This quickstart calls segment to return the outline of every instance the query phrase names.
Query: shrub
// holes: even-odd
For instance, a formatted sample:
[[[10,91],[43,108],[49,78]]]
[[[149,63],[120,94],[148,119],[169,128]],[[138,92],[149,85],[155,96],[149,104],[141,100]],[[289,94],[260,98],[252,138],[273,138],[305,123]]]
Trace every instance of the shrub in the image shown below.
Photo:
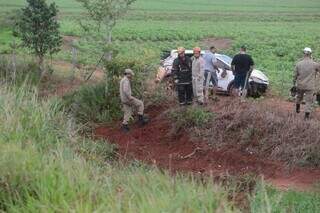
[[[133,95],[139,98],[143,98],[145,87],[145,81],[148,69],[142,61],[134,59],[124,58],[116,58],[105,64],[106,70],[106,81],[95,85],[88,85],[84,86],[72,94],[63,97],[62,106],[66,111],[70,113],[72,117],[76,119],[77,122],[82,124],[93,123],[106,123],[118,119],[122,116],[121,106],[119,91],[119,83],[123,73],[126,68],[130,68],[134,70],[135,74],[132,84]]]
[[[62,105],[65,110],[79,123],[85,124],[90,123],[100,123],[109,122],[115,119],[120,118],[121,114],[121,106],[120,101],[118,95],[111,96],[107,96],[105,92],[105,83],[100,83],[96,85],[87,85],[82,87],[77,91],[69,95],[63,97]],[[110,88],[113,94],[118,94],[118,88],[114,86]]]
[[[215,122],[211,123],[210,127],[201,133],[204,139],[211,142],[217,148],[227,145],[234,144],[240,144],[243,149],[247,148],[260,155],[274,159],[284,161],[291,165],[314,166],[318,167],[320,164],[320,141],[318,134],[320,130],[320,126],[318,120],[314,119],[309,121],[305,121],[300,117],[293,113],[274,106],[270,101],[266,104],[265,100],[260,102],[256,101],[252,102],[250,101],[240,107],[237,102],[233,102],[222,107],[216,115]],[[283,102],[278,103],[283,105]]]
[[[192,106],[190,107],[181,107],[173,110],[169,112],[169,116],[174,122],[177,129],[195,127],[204,127],[209,124],[210,120],[211,122],[213,118],[213,113],[201,107]]]

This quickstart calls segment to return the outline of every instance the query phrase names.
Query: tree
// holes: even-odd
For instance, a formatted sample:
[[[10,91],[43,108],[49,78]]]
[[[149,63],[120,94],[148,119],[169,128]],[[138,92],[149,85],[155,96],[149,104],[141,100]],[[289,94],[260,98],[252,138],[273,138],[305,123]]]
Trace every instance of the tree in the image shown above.
[[[86,10],[87,10],[90,17],[95,23],[95,28],[97,28],[98,32],[103,32],[107,34],[104,37],[105,46],[106,46],[104,54],[106,60],[109,61],[112,59],[112,52],[111,48],[112,40],[112,31],[117,21],[120,17],[126,13],[130,5],[136,0],[76,0],[81,3]],[[89,31],[92,26],[88,26],[85,30]]]
[[[27,0],[27,6],[22,9],[22,13],[17,23],[17,36],[21,38],[22,42],[22,46],[28,48],[37,56],[40,73],[42,76],[44,72],[44,65],[43,67],[44,59],[45,55],[49,53],[51,55],[60,51],[60,47],[62,43],[62,38],[59,31],[59,24],[57,20],[57,15],[58,11],[57,7],[55,3],[47,4],[45,0]]]

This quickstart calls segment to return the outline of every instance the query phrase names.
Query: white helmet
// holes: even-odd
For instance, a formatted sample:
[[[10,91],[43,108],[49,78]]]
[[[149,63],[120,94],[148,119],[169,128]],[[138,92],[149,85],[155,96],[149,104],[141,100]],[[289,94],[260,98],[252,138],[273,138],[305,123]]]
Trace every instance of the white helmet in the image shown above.
[[[303,52],[306,54],[311,54],[312,52],[311,48],[307,47],[305,48],[304,48]]]

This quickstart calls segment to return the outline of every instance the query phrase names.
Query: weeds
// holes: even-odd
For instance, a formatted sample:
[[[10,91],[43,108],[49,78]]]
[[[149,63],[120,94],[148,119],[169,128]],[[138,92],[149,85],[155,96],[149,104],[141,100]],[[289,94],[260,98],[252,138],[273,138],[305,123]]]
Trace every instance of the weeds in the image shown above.
[[[281,192],[275,189],[270,186],[266,185],[264,181],[261,181],[255,190],[254,195],[250,199],[250,206],[251,212],[263,213],[278,212],[304,212],[311,213],[320,211],[320,194],[317,192],[296,192],[290,190],[286,192]]]
[[[0,80],[5,83],[10,84],[12,84],[21,85],[27,82],[28,84],[32,84],[34,85],[38,83],[40,79],[37,73],[38,68],[36,64],[30,60],[23,59],[19,58],[16,59],[15,64],[16,65],[13,65],[13,61],[11,57],[2,55],[0,55]]]
[[[216,115],[214,123],[211,123],[210,128],[203,131],[201,135],[208,141],[214,141],[214,146],[218,148],[228,144],[242,144],[242,148],[248,148],[256,153],[260,153],[266,157],[284,161],[291,165],[320,166],[320,157],[319,153],[320,147],[320,140],[318,136],[320,129],[319,123],[316,119],[309,121],[305,121],[294,114],[269,105],[263,102],[248,102],[244,107],[240,107],[235,102],[227,105]]]
[[[196,181],[191,181],[181,176],[177,176],[173,182],[169,174],[164,174],[153,168],[148,170],[138,167],[125,168],[121,166],[111,167],[106,160],[113,156],[114,147],[103,141],[92,142],[88,139],[84,139],[74,132],[75,127],[73,121],[67,121],[62,112],[57,109],[56,102],[39,102],[36,93],[29,93],[30,89],[12,90],[2,87],[0,91],[0,132],[0,211],[9,212],[107,212],[175,212],[179,211],[188,212],[197,212],[201,211],[212,212],[219,210],[225,212],[231,212],[231,206],[226,199],[226,195],[222,189],[214,185],[203,186]]]
[[[169,117],[173,120],[175,125],[177,129],[184,129],[194,127],[203,127],[207,126],[214,117],[214,114],[204,108],[192,106],[190,107],[183,107],[177,108],[169,112]]]
[[[65,110],[74,118],[77,123],[82,124],[103,123],[112,121],[112,120],[120,118],[121,114],[121,106],[120,101],[118,96],[106,96],[104,83],[100,83],[96,85],[88,85],[81,88],[77,91],[72,94],[63,97],[62,105]],[[111,87],[116,94],[118,92],[118,88]]]

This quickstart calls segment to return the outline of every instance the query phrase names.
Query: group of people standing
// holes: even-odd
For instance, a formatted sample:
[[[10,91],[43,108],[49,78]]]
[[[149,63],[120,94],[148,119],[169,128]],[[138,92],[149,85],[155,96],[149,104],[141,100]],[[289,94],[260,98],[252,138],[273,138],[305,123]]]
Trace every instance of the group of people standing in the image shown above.
[[[213,46],[201,56],[201,48],[197,47],[193,48],[193,57],[191,58],[185,55],[185,48],[181,47],[178,48],[178,57],[173,61],[172,72],[177,88],[179,104],[182,105],[191,105],[194,97],[199,105],[202,105],[206,103],[208,99],[208,90],[211,82],[215,91],[218,86],[218,74],[220,71],[218,67],[217,60],[215,56],[216,48]],[[232,70],[235,76],[233,94],[238,95],[240,88],[245,88],[248,82],[248,78],[253,70],[254,62],[251,56],[246,53],[246,48],[242,46],[239,53],[233,59],[231,64]]]
[[[191,58],[185,55],[185,50],[182,46],[178,48],[178,57],[173,61],[172,72],[177,89],[179,103],[181,106],[186,105],[191,105],[194,97],[199,106],[205,104],[208,98],[208,88],[211,81],[214,87],[218,87],[218,75],[219,71],[215,55],[216,50],[213,46],[201,56],[201,50],[198,46],[193,49],[193,57]],[[315,62],[312,57],[312,50],[309,48],[304,48],[304,58],[298,62],[295,68],[293,82],[294,86],[292,89],[296,94],[296,113],[300,113],[300,107],[303,100],[306,102],[305,119],[309,119],[316,91],[316,85],[319,84],[315,79],[319,79],[320,64]],[[128,123],[133,113],[133,108],[137,109],[139,126],[142,126],[148,123],[148,118],[144,114],[144,105],[142,101],[132,96],[131,85],[131,80],[135,73],[130,69],[125,69],[124,76],[120,82],[120,96],[123,107],[124,114],[122,126],[122,130],[126,132],[129,131]],[[246,47],[241,46],[239,54],[235,55],[231,63],[231,68],[234,75],[234,89],[233,94],[239,97],[239,89],[245,89],[254,66],[254,62],[250,55],[246,54]],[[225,70],[220,70],[224,72]]]

